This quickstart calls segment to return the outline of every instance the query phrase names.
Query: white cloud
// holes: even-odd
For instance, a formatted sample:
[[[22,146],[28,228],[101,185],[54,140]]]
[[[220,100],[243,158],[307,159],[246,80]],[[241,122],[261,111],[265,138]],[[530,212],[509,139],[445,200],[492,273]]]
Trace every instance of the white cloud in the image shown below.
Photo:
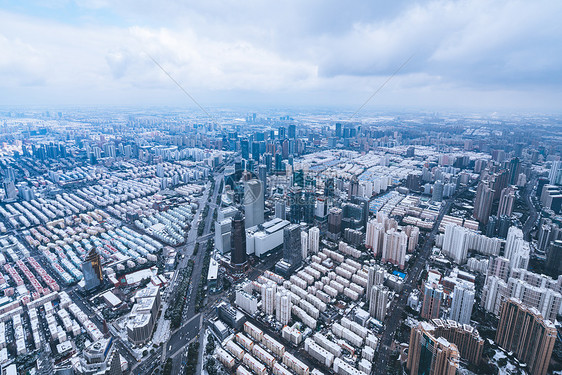
[[[73,23],[0,11],[0,22],[3,26],[0,36],[0,50],[4,51],[0,64],[0,100],[6,103],[24,98],[38,101],[55,98],[93,102],[129,98],[150,103],[156,95],[168,95],[179,101],[184,99],[172,82],[150,60],[143,51],[148,52],[181,84],[194,94],[205,98],[236,101],[243,97],[290,101],[299,103],[314,102],[353,104],[370,93],[411,54],[416,55],[399,75],[392,80],[375,102],[388,104],[417,103],[461,105],[468,100],[478,105],[485,96],[488,104],[505,105],[507,96],[520,100],[526,96],[541,105],[555,107],[561,96],[562,68],[562,34],[556,16],[562,12],[562,3],[556,0],[518,1],[491,0],[431,1],[422,3],[399,1],[381,5],[370,1],[343,3],[334,1],[240,2],[231,0],[188,3],[180,1],[133,1],[77,0],[83,21]],[[63,8],[69,4],[62,0],[56,5]]]

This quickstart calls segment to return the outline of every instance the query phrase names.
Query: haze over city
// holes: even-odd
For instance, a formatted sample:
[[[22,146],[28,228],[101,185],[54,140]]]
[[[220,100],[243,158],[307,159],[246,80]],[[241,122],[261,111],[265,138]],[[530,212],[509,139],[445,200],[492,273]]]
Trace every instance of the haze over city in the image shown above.
[[[0,2],[0,375],[385,375],[562,374],[562,38],[560,1],[277,1],[145,1],[68,0]]]

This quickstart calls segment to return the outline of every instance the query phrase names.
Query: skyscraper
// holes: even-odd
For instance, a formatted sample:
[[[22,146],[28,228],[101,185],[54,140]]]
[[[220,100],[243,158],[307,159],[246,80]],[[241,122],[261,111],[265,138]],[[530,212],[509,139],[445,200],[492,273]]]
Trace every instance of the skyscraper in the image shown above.
[[[382,322],[385,318],[387,312],[387,308],[389,297],[390,292],[387,288],[382,285],[373,285],[370,291],[369,306],[369,312],[370,316]]]
[[[422,322],[411,329],[409,348],[408,352],[407,367],[411,375],[455,375],[458,369],[460,357],[458,349],[456,345],[441,337],[434,336],[434,326],[426,322]]]
[[[276,304],[275,308],[276,316],[276,320],[280,322],[281,324],[286,325],[290,322],[292,306],[291,298],[287,290],[282,289],[277,292],[276,297]]]
[[[89,291],[101,285],[103,278],[101,263],[101,259],[95,248],[92,248],[86,256],[81,266],[84,279],[85,283],[85,289]]]
[[[462,324],[470,324],[470,320],[472,312],[474,301],[475,290],[474,289],[474,284],[466,282],[462,282],[456,284],[454,288],[452,302],[449,317],[453,320],[458,322]]]
[[[557,240],[552,242],[548,249],[546,266],[547,270],[553,275],[558,275],[562,274],[562,240]]]
[[[557,331],[553,323],[547,320],[543,319],[542,315],[534,308],[527,308],[517,299],[509,298],[502,303],[498,327],[497,328],[495,342],[509,352],[512,352],[521,361],[527,363],[527,369],[531,375],[542,375],[546,374],[557,335]]]
[[[308,234],[306,231],[302,230],[301,233],[301,246],[302,258],[305,259],[307,258],[308,254],[308,245],[309,243]]]
[[[245,221],[244,217],[239,210],[235,215],[232,220],[231,228],[231,264],[234,268],[239,269],[245,269],[247,262],[246,244]]]
[[[384,268],[377,265],[369,267],[368,272],[368,279],[366,291],[367,291],[366,297],[368,301],[371,297],[371,291],[374,286],[382,285],[384,282],[384,278],[385,272]]]
[[[309,245],[308,247],[311,254],[317,254],[319,250],[320,231],[318,227],[314,227],[310,228],[308,233]]]
[[[513,208],[515,197],[515,192],[513,187],[509,186],[509,187],[502,189],[499,202],[497,216],[499,217],[504,215],[511,216]]]
[[[490,215],[493,201],[494,197],[494,191],[489,186],[488,182],[480,181],[478,186],[474,203],[474,207],[473,214],[474,218],[483,224],[487,223]]]
[[[301,239],[301,230],[300,225],[296,224],[292,224],[284,228],[283,255],[284,261],[290,264],[293,269],[301,265],[302,260]]]
[[[432,319],[439,318],[440,308],[441,302],[443,295],[443,287],[439,284],[426,282],[424,285],[423,301],[421,313],[422,318],[428,319]]]
[[[403,231],[399,232],[394,228],[390,228],[384,235],[381,259],[382,262],[389,262],[395,265],[399,266],[400,269],[403,269],[405,265],[405,259],[407,248],[407,236]]]
[[[385,229],[383,223],[379,223],[376,219],[372,219],[367,223],[366,237],[365,244],[368,249],[372,249],[373,253],[375,257],[381,253],[384,239]]]
[[[442,181],[439,180],[434,183],[433,187],[432,196],[432,201],[437,202],[441,202],[443,199],[443,192],[444,186]]]
[[[264,194],[263,185],[261,181],[257,179],[252,179],[244,183],[244,201],[246,221],[246,226],[249,228],[256,225],[264,223]]]

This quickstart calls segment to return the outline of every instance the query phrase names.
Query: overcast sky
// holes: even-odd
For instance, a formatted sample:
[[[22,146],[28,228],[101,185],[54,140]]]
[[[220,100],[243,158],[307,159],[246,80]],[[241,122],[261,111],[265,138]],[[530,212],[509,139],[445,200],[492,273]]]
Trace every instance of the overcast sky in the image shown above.
[[[228,105],[301,105],[358,107],[401,65],[413,54],[412,60],[369,102],[368,109],[388,107],[417,107],[434,110],[446,108],[498,110],[536,110],[560,112],[562,100],[562,1],[556,0],[376,1],[261,0],[198,1],[94,0],[15,1],[0,0],[0,105],[166,105],[195,107],[145,53],[150,54],[188,91],[205,106]]]

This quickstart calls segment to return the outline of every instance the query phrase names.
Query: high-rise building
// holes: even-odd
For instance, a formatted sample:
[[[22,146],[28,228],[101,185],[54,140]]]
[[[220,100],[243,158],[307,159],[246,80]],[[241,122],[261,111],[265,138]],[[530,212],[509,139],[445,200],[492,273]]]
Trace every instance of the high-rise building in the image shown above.
[[[328,216],[328,236],[333,240],[338,238],[341,234],[341,227],[343,215],[342,209],[335,207],[330,209]]]
[[[485,225],[488,221],[491,211],[492,205],[494,198],[494,190],[490,188],[488,182],[480,181],[478,186],[474,203],[473,217],[481,223]]]
[[[472,312],[474,301],[475,292],[474,288],[474,284],[466,282],[461,282],[456,284],[454,288],[451,307],[449,317],[453,320],[462,324],[470,324],[470,320]]]
[[[562,161],[553,161],[551,165],[551,168],[549,174],[549,183],[553,185],[562,185]]]
[[[292,303],[290,295],[287,290],[281,289],[276,295],[276,304],[275,308],[276,312],[276,320],[280,322],[281,324],[286,325],[290,322],[291,317]]]
[[[432,201],[437,202],[441,202],[443,199],[443,194],[444,186],[442,181],[439,180],[434,183],[433,187],[432,196]]]
[[[427,319],[434,319],[439,318],[440,311],[441,301],[443,297],[443,289],[442,285],[434,283],[426,282],[424,285],[423,296],[423,300],[421,314],[422,318]]]
[[[523,233],[521,229],[516,227],[512,226],[508,231],[505,248],[504,257],[510,260],[510,269],[516,268],[527,269],[529,261],[530,255],[530,250],[529,243],[523,239]]]
[[[469,243],[470,230],[455,224],[449,223],[445,225],[445,230],[442,249],[444,254],[452,258],[455,263],[459,264],[463,264],[466,262]]]
[[[479,334],[479,333],[473,326],[466,324],[460,324],[452,320],[433,319],[432,323],[434,326],[434,333],[435,337],[443,337],[448,341],[456,345],[459,351],[461,358],[472,364],[477,365],[481,363],[484,341]]]
[[[308,253],[309,249],[308,248],[309,243],[308,234],[306,231],[302,230],[301,233],[301,246],[302,258],[305,259],[308,257]]]
[[[499,217],[503,215],[511,216],[515,199],[515,190],[510,186],[503,189],[501,193],[498,208],[497,216]]]
[[[93,289],[99,286],[103,281],[103,276],[101,264],[101,258],[96,249],[92,248],[86,256],[81,266],[85,284],[85,289],[88,291]]]
[[[548,249],[547,256],[546,268],[548,272],[553,275],[562,275],[562,240],[556,240],[551,242],[551,244]]]
[[[234,268],[239,269],[245,269],[247,262],[246,244],[245,221],[244,217],[239,210],[232,219],[231,226],[231,264]]]
[[[271,316],[274,312],[276,301],[277,284],[269,280],[266,285],[262,285],[262,306],[264,313]]]
[[[367,226],[366,235],[366,239],[365,244],[368,249],[372,249],[373,253],[375,257],[379,255],[382,251],[383,244],[384,240],[385,230],[384,224],[379,222],[375,219],[373,219],[368,222]]]
[[[395,228],[390,228],[384,235],[381,259],[382,262],[389,262],[397,266],[401,269],[403,269],[405,265],[405,259],[407,248],[407,242],[408,238],[406,234],[402,231],[398,232]]]
[[[257,179],[252,179],[244,183],[244,197],[245,217],[247,228],[264,223],[264,194],[263,185],[261,181]]]
[[[457,346],[444,338],[435,336],[434,331],[434,326],[426,322],[422,322],[411,329],[409,348],[408,353],[407,368],[411,375],[424,375],[428,374],[435,375],[452,375],[456,374],[459,367],[460,356]]]
[[[281,220],[285,220],[286,218],[286,206],[285,201],[281,199],[275,202],[275,217],[281,219]]]
[[[374,286],[382,285],[384,282],[385,270],[381,267],[377,265],[369,267],[368,272],[368,279],[366,291],[367,291],[366,296],[368,300],[371,298],[371,291]]]
[[[520,300],[510,298],[504,301],[501,306],[500,316],[495,339],[496,343],[507,351],[512,353],[522,362],[527,363],[527,371],[532,375],[545,375],[547,371],[557,335],[557,331],[553,323],[547,320],[543,319],[542,315],[535,309],[524,306]]]
[[[313,227],[309,229],[308,235],[309,243],[308,247],[311,254],[317,254],[319,250],[320,232],[319,228],[315,227]]]
[[[385,318],[387,311],[387,306],[388,304],[390,291],[382,285],[373,285],[370,292],[369,305],[369,312],[370,316],[382,322]]]
[[[284,261],[291,265],[293,269],[299,267],[302,261],[301,238],[301,229],[300,225],[296,224],[292,224],[284,228],[283,239],[283,257]]]

